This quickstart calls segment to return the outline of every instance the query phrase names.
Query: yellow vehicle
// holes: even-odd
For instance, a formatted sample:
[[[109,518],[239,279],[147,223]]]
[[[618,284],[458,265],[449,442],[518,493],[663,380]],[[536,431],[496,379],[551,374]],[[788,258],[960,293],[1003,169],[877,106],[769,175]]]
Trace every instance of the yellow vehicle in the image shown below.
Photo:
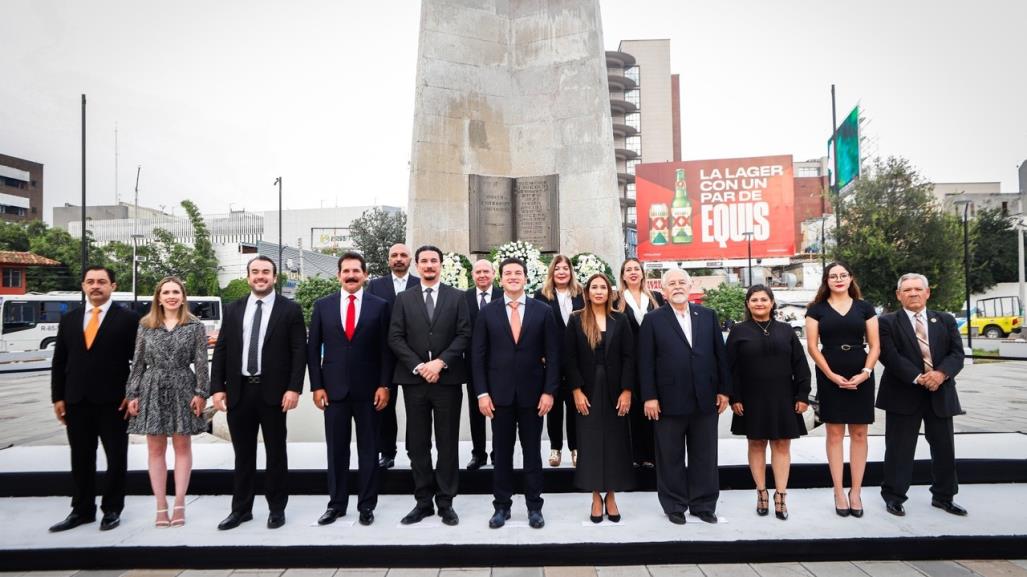
[[[979,299],[976,304],[971,321],[974,336],[980,335],[990,338],[1003,338],[1014,332],[1019,333],[1021,330],[1022,310],[1019,298],[1014,296]],[[966,335],[967,327],[964,313],[957,321],[961,335]]]

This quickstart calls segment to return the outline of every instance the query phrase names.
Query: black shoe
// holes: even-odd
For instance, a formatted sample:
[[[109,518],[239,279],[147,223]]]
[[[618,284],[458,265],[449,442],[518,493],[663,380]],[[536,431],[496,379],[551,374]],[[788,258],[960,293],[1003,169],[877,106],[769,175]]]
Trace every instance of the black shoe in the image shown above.
[[[359,515],[359,524],[366,526],[371,525],[374,521],[374,516],[373,511],[367,510],[369,511],[361,511]]]
[[[695,512],[694,511],[690,513],[696,517],[705,522],[711,524],[717,524],[718,520],[717,516],[712,512],[707,511]]]
[[[102,531],[108,531],[119,526],[120,522],[120,514],[115,512],[108,512],[103,515],[99,529]]]
[[[444,524],[450,526],[456,526],[459,522],[459,518],[453,507],[439,507],[438,514],[441,518]]]
[[[503,527],[506,520],[510,519],[511,514],[509,509],[501,508],[497,508],[489,521],[489,528],[495,529]]]
[[[865,512],[862,508],[856,509],[851,506],[852,499],[851,498],[851,489],[848,495],[848,499],[850,503],[849,512],[850,515],[855,518],[861,518]]]
[[[897,502],[886,502],[886,508],[887,512],[893,515],[898,516],[905,516],[905,512],[904,508],[902,504]]]
[[[387,456],[383,455],[380,459],[378,464],[380,468],[385,469],[389,469],[394,467],[395,463],[395,456]]]
[[[836,505],[835,510],[837,515],[841,517],[848,517],[851,512],[851,508],[847,506],[844,508],[837,508],[837,500],[835,501]]]
[[[544,518],[540,510],[535,510],[528,513],[529,526],[535,529],[539,529],[544,527],[545,523]]]
[[[959,516],[968,516],[968,511],[960,506],[951,501],[944,501],[937,499],[932,499],[932,506],[939,508],[951,514]]]
[[[409,512],[406,516],[401,519],[401,524],[406,525],[417,523],[427,517],[431,516],[435,513],[434,509],[430,507],[424,508],[417,506]]]
[[[621,514],[610,514],[607,506],[604,499],[604,509],[606,513],[607,518],[612,522],[616,523],[621,520]]]
[[[669,520],[673,523],[678,525],[682,525],[686,524],[687,520],[686,515],[682,512],[673,512],[667,514]]]
[[[281,527],[285,525],[286,520],[284,512],[271,512],[268,517],[267,522],[267,529],[276,529]]]
[[[769,511],[769,495],[767,489],[757,489],[757,502],[756,511],[759,516],[766,516]]]
[[[787,507],[785,503],[785,498],[788,493],[775,491],[774,497],[775,509],[775,516],[780,520],[788,520],[788,514]]]
[[[334,523],[337,519],[337,518],[345,516],[347,512],[334,509],[329,507],[322,516],[318,519],[317,524],[320,525],[328,525]]]
[[[84,524],[95,522],[95,513],[92,515],[83,515],[73,512],[72,511],[65,519],[49,528],[49,532],[59,532],[68,530]]]
[[[240,513],[232,512],[229,516],[219,523],[218,528],[220,530],[230,530],[238,527],[241,523],[251,521],[253,518],[252,512]]]
[[[468,463],[466,467],[467,470],[477,470],[487,464],[487,457],[474,455]]]

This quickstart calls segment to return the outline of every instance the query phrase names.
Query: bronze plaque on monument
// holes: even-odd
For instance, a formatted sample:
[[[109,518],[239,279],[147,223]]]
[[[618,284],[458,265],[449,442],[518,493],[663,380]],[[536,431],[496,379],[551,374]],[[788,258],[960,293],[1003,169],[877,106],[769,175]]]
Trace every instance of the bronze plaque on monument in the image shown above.
[[[484,254],[505,243],[518,240],[530,243],[543,252],[559,252],[559,175],[514,178],[469,175],[470,252]]]

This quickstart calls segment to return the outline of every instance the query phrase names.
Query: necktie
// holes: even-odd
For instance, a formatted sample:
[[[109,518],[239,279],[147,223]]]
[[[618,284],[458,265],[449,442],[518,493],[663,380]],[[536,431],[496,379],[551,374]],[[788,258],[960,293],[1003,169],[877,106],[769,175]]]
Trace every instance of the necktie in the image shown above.
[[[85,343],[87,350],[91,348],[99,329],[99,321],[100,307],[93,307],[91,311],[91,316],[84,332]]]
[[[356,315],[355,306],[355,295],[349,295],[348,298],[349,301],[347,307],[345,327],[345,333],[348,340],[352,340],[353,335],[355,331],[355,319]]]
[[[435,303],[432,294],[433,288],[426,288],[425,291],[426,294],[425,301],[426,310],[429,321],[431,321],[433,317],[435,307]]]
[[[251,333],[249,342],[247,362],[247,370],[250,376],[255,376],[259,375],[258,354],[260,343],[260,333],[262,318],[262,307],[263,301],[257,299],[256,304],[256,309],[252,321]]]
[[[479,308],[484,308],[487,304],[486,298],[486,293],[485,291],[481,291],[480,295],[480,299]]]
[[[916,321],[915,326],[915,330],[917,339],[920,349],[924,364],[925,373],[933,370],[933,366],[931,353],[928,338],[926,326],[924,322],[922,313],[918,313],[914,315]]]
[[[510,315],[510,323],[514,342],[518,344],[521,328],[521,320],[518,308],[520,303],[517,301],[511,301],[508,305],[512,308]]]

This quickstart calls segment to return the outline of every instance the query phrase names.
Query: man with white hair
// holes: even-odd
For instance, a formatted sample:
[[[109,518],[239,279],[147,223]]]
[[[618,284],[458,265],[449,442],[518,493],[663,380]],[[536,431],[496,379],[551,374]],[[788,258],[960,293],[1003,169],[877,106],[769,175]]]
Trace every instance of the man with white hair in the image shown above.
[[[903,309],[880,316],[881,361],[885,368],[880,385],[876,406],[886,412],[884,476],[881,491],[888,513],[899,516],[905,516],[903,504],[912,479],[914,455],[921,423],[930,449],[932,464],[932,505],[954,515],[965,516],[967,511],[952,501],[958,489],[955,470],[953,416],[962,413],[956,390],[955,375],[963,369],[964,357],[962,341],[953,315],[926,309],[930,293],[928,279],[922,274],[908,273],[898,279],[896,295]]]
[[[502,289],[494,285],[495,271],[492,263],[486,259],[480,259],[472,265],[472,277],[476,286],[467,289],[465,294],[470,314],[470,322],[473,329],[476,323],[479,311],[493,300],[502,298],[503,293]],[[476,470],[487,464],[488,456],[486,449],[486,443],[485,416],[479,411],[477,396],[474,389],[473,376],[473,371],[468,374],[468,383],[466,383],[468,416],[472,441],[472,456],[466,467],[469,470]]]
[[[670,521],[676,524],[684,524],[686,511],[708,523],[717,523],[715,509],[719,494],[719,481],[717,451],[719,414],[727,408],[731,384],[726,348],[716,313],[709,308],[688,303],[692,282],[686,271],[672,268],[662,276],[663,292],[670,304],[646,314],[639,330],[638,360],[640,385],[645,415],[654,422],[658,498]]]

